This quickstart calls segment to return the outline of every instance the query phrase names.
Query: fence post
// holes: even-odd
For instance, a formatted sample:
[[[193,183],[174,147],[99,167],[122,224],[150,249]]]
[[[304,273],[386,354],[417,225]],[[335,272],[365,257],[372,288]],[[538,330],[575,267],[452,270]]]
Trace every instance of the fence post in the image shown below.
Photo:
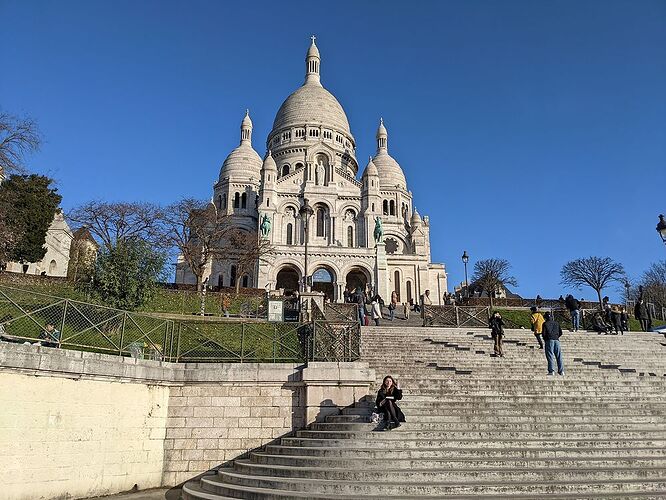
[[[277,323],[273,323],[274,330],[273,341],[273,363],[277,362],[276,361],[277,355]]]
[[[460,325],[459,308],[459,306],[453,306],[455,307],[455,311],[456,327],[459,327]]]
[[[124,338],[125,329],[126,325],[126,320],[127,314],[126,311],[123,315],[123,318],[121,326],[120,340],[119,347],[119,351],[118,355],[122,357],[122,349]]]
[[[241,329],[240,350],[240,361],[242,364],[244,357],[244,346],[245,328],[245,324],[243,321],[241,324]]]
[[[58,347],[60,348],[62,344],[62,340],[64,333],[64,331],[66,316],[68,308],[69,299],[66,299],[65,302],[63,311],[63,315],[60,327],[60,335],[58,341]]]
[[[182,331],[182,322],[178,322],[179,326],[178,330],[177,341],[176,356],[175,361],[178,362],[180,357],[180,350]]]

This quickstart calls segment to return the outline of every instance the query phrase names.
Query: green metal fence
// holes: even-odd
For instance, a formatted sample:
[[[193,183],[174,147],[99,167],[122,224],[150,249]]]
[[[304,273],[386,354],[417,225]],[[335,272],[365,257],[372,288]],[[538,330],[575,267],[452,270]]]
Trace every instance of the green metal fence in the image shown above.
[[[360,329],[357,322],[343,321],[328,321],[319,310],[316,319],[308,323],[277,323],[216,319],[171,320],[145,313],[125,311],[65,298],[61,298],[27,290],[0,285],[0,337],[5,341],[31,344],[174,362],[281,362],[298,363],[310,360],[351,361],[359,359],[360,347]]]

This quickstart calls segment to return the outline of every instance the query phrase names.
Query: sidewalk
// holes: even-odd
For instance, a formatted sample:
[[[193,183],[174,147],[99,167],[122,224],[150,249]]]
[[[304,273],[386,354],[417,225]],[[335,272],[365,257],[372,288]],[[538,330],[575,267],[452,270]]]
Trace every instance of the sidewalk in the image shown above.
[[[125,493],[100,497],[91,497],[85,500],[166,500],[180,500],[180,488],[159,488],[157,489],[153,489],[131,493]]]

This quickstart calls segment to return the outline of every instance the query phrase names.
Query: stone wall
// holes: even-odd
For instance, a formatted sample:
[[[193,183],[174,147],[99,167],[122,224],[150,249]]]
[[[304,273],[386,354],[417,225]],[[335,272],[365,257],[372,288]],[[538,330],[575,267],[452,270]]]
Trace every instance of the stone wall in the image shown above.
[[[0,499],[81,498],[125,491],[137,485],[139,489],[175,485],[207,471],[353,403],[368,393],[375,374],[365,363],[312,363],[308,366],[285,364],[177,364],[0,342],[0,447],[5,464],[0,471]]]

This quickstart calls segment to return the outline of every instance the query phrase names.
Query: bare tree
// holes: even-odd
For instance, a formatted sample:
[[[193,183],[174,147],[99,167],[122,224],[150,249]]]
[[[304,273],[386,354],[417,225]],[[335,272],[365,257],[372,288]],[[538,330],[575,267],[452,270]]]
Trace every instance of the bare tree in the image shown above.
[[[640,285],[642,285],[644,294],[648,297],[649,301],[654,303],[660,308],[666,307],[666,259],[652,264],[643,274],[641,278]]]
[[[158,206],[148,203],[141,203],[137,202],[129,203],[122,202],[110,203],[99,201],[92,201],[73,209],[67,214],[67,218],[74,223],[87,228],[107,250],[111,250],[119,242],[134,239],[140,239],[156,245],[162,245],[160,227],[158,222],[161,217],[161,210]]]
[[[594,289],[597,293],[600,307],[602,307],[602,290],[608,284],[612,282],[624,283],[626,274],[622,265],[614,261],[608,257],[603,258],[597,257],[589,257],[574,260],[567,263],[563,266],[560,273],[562,284],[572,286],[579,289],[582,286],[588,286]]]
[[[27,153],[38,151],[41,141],[37,125],[32,119],[26,118],[21,119],[15,116],[5,113],[0,113],[0,180],[12,174],[21,173],[25,173],[24,158]]]
[[[215,205],[207,201],[187,198],[175,203],[164,209],[160,220],[164,242],[171,248],[177,249],[187,265],[196,278],[197,290],[202,292],[204,276],[212,258],[220,256],[220,245],[226,234],[232,230],[229,217],[216,209]]]
[[[259,263],[265,261],[268,254],[272,252],[273,248],[270,242],[264,238],[260,238],[256,231],[250,231],[240,228],[235,228],[227,234],[222,254],[222,258],[236,266],[236,294],[239,294],[242,277],[253,273],[257,268]]]
[[[478,261],[475,264],[472,279],[473,283],[481,287],[483,291],[487,292],[490,299],[490,306],[493,307],[493,298],[495,294],[499,292],[501,288],[506,288],[508,284],[516,287],[518,283],[515,277],[508,274],[511,267],[510,263],[504,259],[488,259]]]

